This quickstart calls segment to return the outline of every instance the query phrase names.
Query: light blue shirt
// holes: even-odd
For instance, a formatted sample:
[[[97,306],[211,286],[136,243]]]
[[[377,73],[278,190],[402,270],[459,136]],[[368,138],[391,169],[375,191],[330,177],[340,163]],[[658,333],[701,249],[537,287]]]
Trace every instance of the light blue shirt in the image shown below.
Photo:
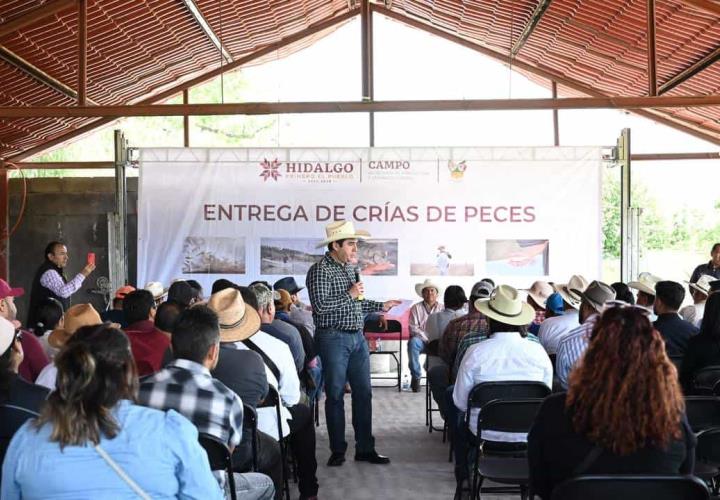
[[[136,405],[123,399],[112,411],[121,429],[112,441],[102,437],[100,445],[115,462],[153,499],[223,499],[223,493],[209,466],[207,455],[198,442],[198,432],[193,424],[175,411],[164,412]],[[51,426],[46,424],[37,431],[30,420],[20,428],[11,441],[2,469],[2,487],[0,497],[4,500],[25,499],[63,499],[86,500],[111,499],[138,499],[132,490],[103,459],[92,446],[67,446],[61,451],[58,443],[50,441]]]
[[[599,317],[597,313],[588,317],[584,323],[570,332],[560,343],[557,350],[556,365],[556,373],[561,385],[564,389],[568,389],[568,381],[570,373],[579,360],[584,354],[589,344],[590,335]]]

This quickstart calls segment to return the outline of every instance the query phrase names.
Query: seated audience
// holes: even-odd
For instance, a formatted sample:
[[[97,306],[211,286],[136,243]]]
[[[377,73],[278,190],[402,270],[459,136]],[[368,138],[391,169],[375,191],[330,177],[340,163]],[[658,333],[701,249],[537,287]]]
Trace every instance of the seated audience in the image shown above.
[[[226,443],[231,452],[241,441],[243,433],[243,405],[239,396],[217,379],[213,378],[210,371],[216,367],[219,358],[220,328],[217,315],[206,306],[198,305],[182,312],[173,331],[172,346],[175,358],[166,368],[144,380],[140,387],[138,403],[161,410],[174,410],[188,418],[197,428],[199,432],[212,435]],[[273,497],[274,489],[271,480],[262,474],[235,474],[235,487],[239,497],[245,499],[269,499]],[[216,471],[216,476],[223,487],[227,487],[225,471]]]
[[[211,295],[228,288],[239,288],[236,284],[224,278],[222,278],[217,280],[213,283],[211,291]]]
[[[127,325],[123,311],[123,301],[126,295],[136,290],[134,286],[126,285],[119,288],[116,292],[112,302],[112,308],[104,311],[101,313],[101,317],[104,322],[118,323],[124,329]]]
[[[185,280],[180,279],[173,282],[170,286],[167,293],[167,301],[173,301],[179,304],[184,308],[188,308],[196,302],[197,298],[197,291]]]
[[[444,307],[438,300],[439,295],[444,291],[441,287],[430,279],[426,279],[423,283],[419,283],[415,285],[415,291],[423,300],[414,304],[410,310],[409,320],[408,324],[410,337],[407,343],[408,362],[408,366],[411,373],[411,387],[414,393],[420,391],[420,382],[422,374],[419,357],[424,350],[429,341],[425,331],[427,319],[432,314],[442,311]]]
[[[58,368],[57,389],[49,397],[36,420],[26,422],[12,439],[3,464],[3,480],[0,495],[4,500],[65,498],[84,499],[146,497],[156,499],[185,498],[222,499],[223,493],[209,467],[207,455],[199,443],[197,429],[184,417],[174,411],[162,412],[134,404],[137,394],[138,380],[127,337],[122,331],[103,325],[80,328],[54,360]]]
[[[242,286],[241,290],[230,288],[212,295],[207,306],[217,313],[220,321],[223,343],[227,344],[228,349],[249,349],[262,356],[268,383],[277,390],[281,399],[282,436],[279,436],[275,407],[261,404],[258,410],[258,429],[278,440],[290,435],[290,443],[298,465],[299,488],[302,500],[314,499],[317,495],[318,485],[316,474],[317,465],[315,453],[315,428],[311,411],[306,405],[300,404],[300,384],[291,353],[288,345],[261,330],[260,316],[256,309],[258,297],[251,289]],[[224,382],[223,373],[216,371],[218,378]],[[222,350],[220,364],[227,351]],[[228,382],[228,386],[233,387],[232,383]],[[260,294],[267,293],[261,289]]]
[[[193,279],[186,280],[186,282],[192,287],[193,291],[193,297],[194,303],[196,303],[204,301],[203,287],[198,281]]]
[[[51,332],[47,338],[49,346],[56,350],[60,350],[76,332],[80,327],[98,325],[102,323],[99,313],[95,310],[91,304],[77,304],[69,308],[65,313],[58,327]],[[57,368],[54,362],[47,365],[40,373],[35,383],[48,388],[55,391],[56,386]]]
[[[569,333],[580,325],[579,310],[581,298],[574,290],[579,290],[583,291],[588,285],[584,277],[577,275],[573,275],[567,284],[556,285],[556,290],[562,298],[565,305],[563,314],[554,316],[545,320],[538,330],[538,339],[549,355],[557,354],[558,345]]]
[[[248,288],[256,295],[261,323],[260,329],[264,332],[288,345],[292,354],[297,373],[303,372],[305,361],[305,354],[302,339],[298,330],[293,326],[275,317],[275,300],[279,300],[279,293],[273,291],[262,283],[255,283]]]
[[[284,277],[274,283],[274,290],[286,290],[290,295],[292,301],[292,305],[289,312],[290,319],[297,323],[303,324],[314,337],[315,328],[312,314],[312,310],[310,306],[303,304],[299,297],[299,292],[305,288],[298,285],[293,277]]]
[[[576,475],[589,474],[693,474],[695,439],[684,415],[684,402],[673,365],[666,355],[661,335],[654,331],[644,309],[623,305],[607,306],[594,327],[586,354],[570,377],[568,392],[551,395],[543,403],[528,437],[528,452],[531,489],[537,497],[549,500],[556,485]]]
[[[168,292],[160,282],[150,282],[145,285],[144,289],[151,293],[155,301],[156,307],[166,300]]]
[[[691,394],[693,390],[693,377],[696,372],[704,367],[720,365],[720,293],[712,293],[709,297],[705,308],[705,312],[698,335],[694,336],[689,339],[680,370],[680,381],[687,394]]]
[[[30,382],[35,382],[40,373],[50,362],[38,338],[29,331],[27,335],[23,335],[21,339],[24,357],[19,368],[19,373],[21,377]],[[5,281],[0,278],[0,316],[14,324],[18,328],[20,328],[20,323],[17,319],[17,308],[14,299],[24,294],[23,288],[13,288]]]
[[[520,298],[517,290],[507,285],[499,285],[488,301],[477,300],[475,307],[487,317],[489,328],[489,338],[471,347],[463,358],[452,393],[452,405],[448,409],[449,425],[454,427],[453,431],[456,463],[456,479],[463,479],[467,474],[467,442],[464,425],[458,425],[460,416],[467,411],[468,397],[473,387],[481,382],[500,381],[538,381],[552,387],[552,365],[547,354],[539,343],[527,339],[527,328],[535,316],[534,309]],[[484,437],[498,441],[517,442],[525,442],[525,436],[494,431]],[[470,422],[477,422],[479,409],[475,408],[470,411]],[[470,430],[474,435],[477,429],[475,425],[471,425]]]
[[[151,293],[146,290],[136,290],[125,297],[123,304],[123,311],[128,324],[125,330],[130,341],[139,376],[144,377],[159,371],[162,365],[163,357],[170,344],[170,337],[155,327],[154,321],[156,313],[156,304]]]
[[[611,286],[616,293],[616,300],[624,302],[631,305],[635,305],[635,298],[632,292],[627,284],[620,282],[614,282]]]
[[[668,355],[673,356],[680,356],[684,355],[689,339],[698,333],[698,328],[680,317],[678,311],[685,297],[685,290],[681,284],[671,281],[659,281],[656,285],[656,295],[654,303],[654,310],[657,317],[653,324],[663,337]]]
[[[682,308],[679,313],[682,318],[695,326],[699,328],[701,324],[707,299],[710,292],[710,283],[716,279],[708,275],[702,275],[696,283],[689,283],[689,287],[690,293],[693,303]]]
[[[36,324],[31,328],[35,335],[42,335],[38,338],[46,354],[51,362],[59,350],[48,343],[49,336],[54,329],[59,328],[63,326],[63,308],[61,303],[56,299],[49,297],[39,303],[35,314]]]
[[[49,393],[47,388],[29,383],[18,376],[18,369],[23,357],[23,352],[20,338],[24,333],[16,330],[13,324],[3,318],[0,318],[0,463],[1,465],[11,438],[25,421],[36,416]]]
[[[528,304],[535,310],[535,318],[528,329],[530,333],[537,335],[539,331],[540,326],[543,322],[546,316],[546,306],[547,298],[554,293],[554,290],[550,284],[544,281],[534,281],[530,289],[526,290],[528,294],[527,299]]]
[[[167,301],[160,304],[156,311],[154,321],[155,328],[170,337],[171,336],[178,319],[184,308],[178,303],[170,301]]]
[[[655,297],[655,285],[662,279],[647,272],[643,272],[638,275],[638,279],[628,283],[628,287],[637,291],[636,305],[646,308],[651,313],[649,317],[651,321],[655,321],[656,317],[653,308]]]
[[[581,325],[573,330],[563,339],[558,347],[555,365],[558,379],[562,388],[567,388],[569,374],[582,356],[587,348],[591,332],[600,312],[607,302],[615,299],[615,291],[607,284],[597,281],[593,281],[584,292],[576,291],[582,297],[579,314]]]

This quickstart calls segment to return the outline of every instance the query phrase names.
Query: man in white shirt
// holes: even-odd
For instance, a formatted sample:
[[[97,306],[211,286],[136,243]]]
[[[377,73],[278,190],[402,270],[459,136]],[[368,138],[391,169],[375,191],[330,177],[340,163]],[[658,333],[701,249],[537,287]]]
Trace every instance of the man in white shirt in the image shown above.
[[[538,332],[538,337],[542,346],[544,347],[548,354],[556,354],[558,346],[560,343],[569,333],[580,325],[579,316],[579,309],[581,297],[572,290],[578,290],[583,291],[587,288],[588,284],[584,277],[579,275],[575,275],[570,278],[567,284],[556,285],[556,289],[565,303],[564,314],[548,318],[542,323]]]
[[[690,294],[693,300],[693,304],[683,307],[679,312],[680,316],[685,320],[700,328],[704,314],[705,306],[710,290],[710,283],[717,280],[709,275],[703,275],[694,283],[689,283]]]
[[[419,357],[421,353],[425,348],[429,341],[425,332],[427,319],[432,314],[442,311],[444,307],[438,300],[439,295],[443,292],[441,287],[428,278],[423,283],[415,284],[415,292],[424,299],[411,307],[409,319],[409,330],[410,338],[407,345],[408,355],[408,362],[411,375],[411,386],[414,393],[420,391],[420,380],[422,375]]]
[[[527,338],[527,328],[536,316],[533,308],[521,299],[516,289],[507,285],[499,285],[489,301],[477,300],[474,307],[487,317],[489,329],[489,338],[470,347],[463,358],[452,394],[454,406],[461,414],[467,411],[468,397],[473,387],[481,382],[500,381],[539,381],[551,388],[553,371],[549,357],[541,346]],[[456,474],[464,474],[466,470],[467,441],[464,437],[464,429],[457,427],[453,433],[456,453]],[[493,431],[488,433],[483,433],[483,438],[509,442],[526,442],[526,435]],[[479,409],[472,409],[469,422],[477,422]],[[451,423],[456,424],[459,418],[450,418]],[[470,425],[471,431],[476,432],[475,425]]]

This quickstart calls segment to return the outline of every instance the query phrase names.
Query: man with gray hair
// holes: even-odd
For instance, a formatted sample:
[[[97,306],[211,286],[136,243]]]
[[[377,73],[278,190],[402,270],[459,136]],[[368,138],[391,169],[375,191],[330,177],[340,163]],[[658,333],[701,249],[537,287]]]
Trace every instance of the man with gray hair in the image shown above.
[[[255,282],[249,288],[256,296],[258,304],[258,312],[262,322],[260,330],[285,343],[289,346],[298,374],[302,371],[304,367],[305,354],[300,333],[295,327],[288,323],[275,318],[275,300],[280,300],[279,292],[271,290],[268,286],[260,282]]]

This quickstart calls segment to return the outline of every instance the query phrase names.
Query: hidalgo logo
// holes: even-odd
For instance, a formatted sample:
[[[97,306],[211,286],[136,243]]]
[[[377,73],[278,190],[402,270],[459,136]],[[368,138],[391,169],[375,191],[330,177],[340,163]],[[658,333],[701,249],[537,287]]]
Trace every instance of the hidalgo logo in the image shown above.
[[[266,181],[271,178],[276,181],[282,176],[279,170],[281,163],[275,158],[272,162],[264,158],[260,164],[262,171],[260,174],[264,181]]]
[[[448,167],[452,179],[458,180],[462,179],[467,168],[466,160],[455,162],[452,160],[448,160]]]

